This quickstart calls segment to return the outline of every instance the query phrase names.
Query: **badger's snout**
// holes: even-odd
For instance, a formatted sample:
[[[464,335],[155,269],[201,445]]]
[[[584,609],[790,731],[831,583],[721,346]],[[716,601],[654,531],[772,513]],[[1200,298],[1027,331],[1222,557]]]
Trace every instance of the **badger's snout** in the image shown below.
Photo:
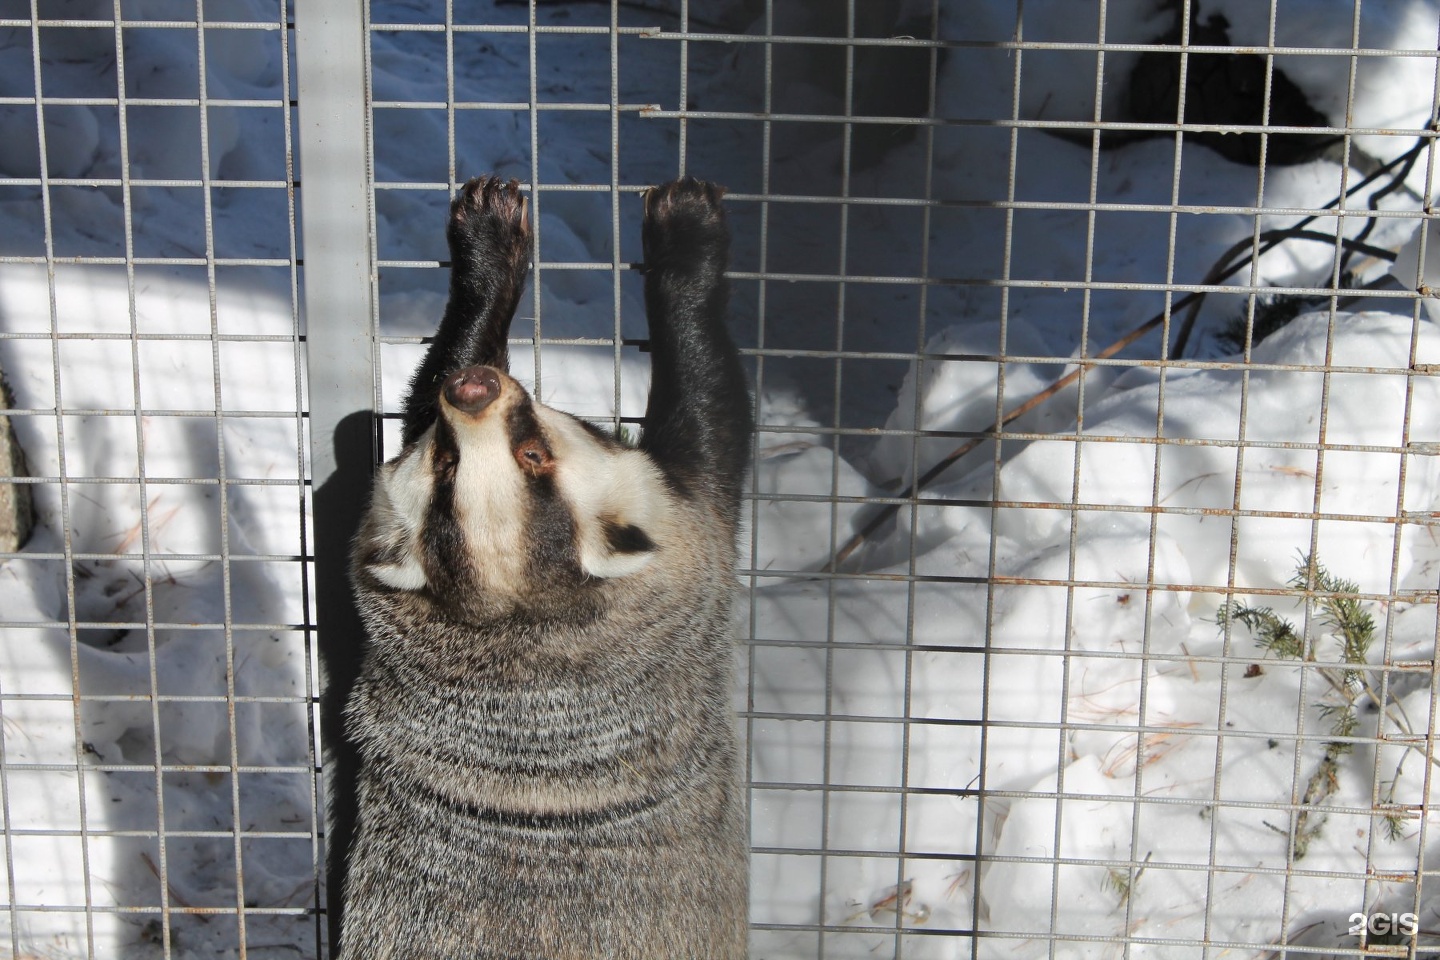
[[[501,393],[501,380],[496,370],[487,366],[472,366],[456,372],[448,377],[442,387],[444,399],[451,407],[469,414],[477,414],[493,402]]]

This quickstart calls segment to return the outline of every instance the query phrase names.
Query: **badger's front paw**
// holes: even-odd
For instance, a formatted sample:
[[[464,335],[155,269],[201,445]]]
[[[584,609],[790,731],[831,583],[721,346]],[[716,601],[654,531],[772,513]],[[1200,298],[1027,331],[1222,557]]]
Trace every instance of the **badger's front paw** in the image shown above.
[[[648,271],[666,268],[723,270],[728,256],[729,233],[721,200],[725,190],[721,186],[687,176],[647,190],[644,195],[644,220],[642,230],[645,266]]]
[[[530,248],[530,229],[527,204],[517,180],[506,181],[496,176],[472,178],[458,191],[451,204],[447,236],[453,263],[459,267],[473,264],[507,263],[515,272],[522,272],[528,263]]]

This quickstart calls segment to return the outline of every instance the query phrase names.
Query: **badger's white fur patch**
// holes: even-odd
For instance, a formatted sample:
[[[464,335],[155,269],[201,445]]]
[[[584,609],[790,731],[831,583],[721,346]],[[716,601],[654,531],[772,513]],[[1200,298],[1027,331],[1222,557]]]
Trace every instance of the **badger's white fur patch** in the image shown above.
[[[607,534],[607,525],[636,528],[658,547],[668,536],[669,495],[659,470],[643,452],[625,447],[606,447],[574,419],[548,408],[537,405],[537,414],[554,449],[558,469],[556,475],[560,493],[569,505],[577,527],[577,545],[582,569],[595,578],[612,578],[630,575],[646,567],[654,558],[655,550],[625,551],[614,549]]]
[[[406,455],[386,463],[377,473],[371,509],[381,520],[378,526],[387,547],[382,554],[389,562],[369,565],[369,572],[379,581],[395,589],[412,591],[422,589],[427,583],[421,555],[420,534],[433,490],[433,479],[429,468],[432,431],[426,433]]]
[[[516,462],[505,420],[519,398],[523,389],[512,379],[502,376],[501,396],[477,416],[471,416],[446,408],[444,414],[455,434],[460,456],[454,487],[456,513],[476,576],[490,590],[504,595],[521,592],[526,568],[525,521],[528,503],[527,480]]]

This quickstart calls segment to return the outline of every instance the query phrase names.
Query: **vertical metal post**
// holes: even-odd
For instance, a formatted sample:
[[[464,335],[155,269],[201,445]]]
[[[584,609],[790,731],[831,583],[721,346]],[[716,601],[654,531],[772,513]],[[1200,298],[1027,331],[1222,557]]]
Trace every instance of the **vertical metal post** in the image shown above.
[[[351,599],[347,575],[349,544],[367,498],[376,445],[373,401],[374,341],[374,291],[369,142],[366,8],[364,0],[306,0],[295,4],[301,174],[300,202],[307,344],[314,537],[315,619],[321,668],[321,728],[324,751],[329,944],[333,952],[338,945],[341,918],[339,909],[353,819],[354,749],[344,736],[340,714],[357,671],[364,633]]]

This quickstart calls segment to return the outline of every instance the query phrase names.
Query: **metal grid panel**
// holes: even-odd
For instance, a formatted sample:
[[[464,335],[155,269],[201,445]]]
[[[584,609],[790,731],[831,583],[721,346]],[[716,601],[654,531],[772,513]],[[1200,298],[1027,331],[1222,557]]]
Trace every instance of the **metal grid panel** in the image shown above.
[[[507,3],[369,3],[363,30],[368,155],[373,287],[368,297],[382,452],[394,452],[399,395],[444,302],[443,209],[460,180],[490,170],[524,181],[535,221],[533,294],[515,328],[516,370],[546,401],[611,424],[638,424],[646,375],[637,274],[639,190],[685,171],[724,182],[734,233],[735,331],[754,373],[760,425],[740,576],[754,844],[753,957],[1427,955],[1381,929],[1347,938],[1351,918],[1411,915],[1436,930],[1428,825],[1435,707],[1434,371],[1440,368],[1425,299],[1426,229],[1410,242],[1410,275],[1382,267],[1431,216],[1436,13],[1429,4],[1027,3]],[[313,743],[296,241],[280,256],[227,256],[214,199],[233,187],[284,194],[285,234],[295,237],[289,126],[274,146],[280,177],[230,180],[209,154],[214,109],[285,110],[291,102],[285,18],[49,14],[36,0],[0,23],[28,39],[34,88],[0,91],[0,106],[33,112],[38,173],[0,180],[12,199],[43,204],[30,246],[3,250],[7,284],[34,269],[43,309],[30,327],[6,304],[0,365],[40,374],[13,418],[33,463],[53,449],[56,468],[28,478],[55,538],[2,557],[10,566],[52,564],[55,602],[0,626],[49,639],[61,666],[55,690],[0,689],[10,951],[37,951],[33,932],[66,917],[73,956],[108,956],[109,919],[122,917],[127,954],[187,955],[227,942],[243,955],[323,953]],[[79,108],[115,125],[122,146],[143,109],[196,113],[199,167],[147,179],[124,148],[71,177],[54,176],[46,118]],[[242,476],[225,442],[203,466],[168,477],[146,424],[179,421],[288,427],[295,473]],[[220,97],[205,84],[209,37],[262,30],[280,46],[273,98]],[[124,83],[129,29],[187,34],[197,52],[198,89],[145,96]],[[47,93],[47,37],[108,30],[119,96]],[[223,356],[230,344],[273,345],[295,370],[293,409],[232,409]],[[230,268],[283,274],[285,333],[225,327]],[[305,708],[295,762],[244,763],[246,704]],[[153,268],[196,270],[200,327],[150,331],[145,292]],[[125,324],[73,327],[66,272],[78,267],[118,270]],[[142,190],[197,197],[195,250],[153,243],[135,214]],[[63,250],[76,190],[111,190],[123,245]],[[173,377],[147,360],[147,344],[175,342],[201,350],[205,403],[150,404]],[[165,650],[193,635],[224,660],[222,692],[167,691]],[[303,817],[255,830],[242,776],[303,782]],[[131,490],[136,537],[121,549],[76,521],[94,491]],[[285,694],[242,691],[243,663],[272,637],[295,640]],[[247,494],[264,489],[291,499],[254,511],[288,519],[295,548],[250,554]],[[85,456],[89,423],[114,421],[134,435],[134,471],[113,475]],[[139,687],[87,686],[100,629],[144,666]],[[37,837],[79,859],[79,886],[42,894],[27,873]],[[170,492],[200,493],[184,507],[221,520],[214,543],[168,544]],[[197,715],[173,704],[226,707],[215,756],[166,753]],[[93,575],[117,569],[141,590],[101,617],[84,607]],[[23,798],[43,779],[75,803],[75,816],[25,821]],[[65,756],[36,759],[14,731],[56,728],[38,705],[57,706]],[[170,596],[214,567],[209,613],[173,615]],[[124,371],[125,404],[69,392],[97,368]],[[138,732],[88,756],[86,737],[138,704]],[[149,805],[144,827],[105,808],[130,776]],[[1354,632],[1371,616],[1369,652],[1346,659],[1338,617]],[[330,383],[336,351],[309,343],[310,382]],[[166,811],[213,813],[218,795],[226,816],[202,826]],[[1274,335],[1265,324],[1288,311],[1309,313]],[[187,773],[207,778],[190,793],[167,788]],[[327,395],[323,434],[347,407]],[[300,861],[258,848],[307,844]],[[154,895],[111,904],[108,886]]]
[[[245,955],[318,955],[316,864],[321,861],[309,603],[307,491],[289,25],[283,5],[218,2],[55,4],[40,0],[0,10],[7,66],[0,95],[0,123],[7,143],[0,180],[6,234],[0,254],[0,360],[16,397],[8,418],[28,463],[28,475],[4,477],[32,492],[37,526],[26,548],[4,553],[1,775],[6,853],[0,955],[62,957]]]

